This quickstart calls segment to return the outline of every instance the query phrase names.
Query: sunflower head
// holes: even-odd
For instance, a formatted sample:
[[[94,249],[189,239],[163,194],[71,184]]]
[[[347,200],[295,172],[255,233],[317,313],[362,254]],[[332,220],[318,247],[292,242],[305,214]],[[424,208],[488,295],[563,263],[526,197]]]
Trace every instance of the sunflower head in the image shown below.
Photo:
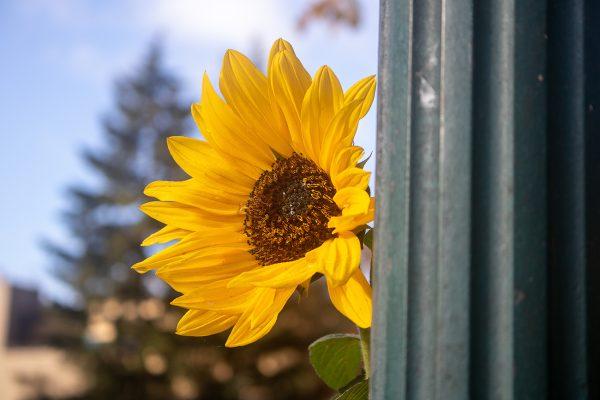
[[[340,215],[341,211],[333,199],[335,189],[328,175],[312,161],[294,153],[288,158],[277,160],[269,171],[264,171],[254,186],[246,204],[244,224],[244,231],[252,248],[250,252],[254,254],[259,264],[265,266],[302,258],[307,252],[316,248],[326,241],[334,237],[333,230],[327,226],[330,217]]]
[[[374,98],[375,80],[373,76],[362,79],[344,92],[335,74],[325,65],[311,78],[288,42],[278,39],[272,47],[266,75],[256,68],[249,59],[240,53],[230,50],[225,55],[219,83],[221,97],[204,74],[201,102],[192,105],[192,114],[205,140],[171,137],[167,144],[174,159],[191,178],[180,182],[156,181],[147,186],[145,194],[158,199],[142,205],[141,210],[166,226],[148,237],[141,245],[177,242],[132,267],[140,273],[153,270],[182,295],[172,303],[189,310],[179,322],[177,334],[205,336],[233,328],[225,345],[236,346],[251,343],[269,332],[287,301],[298,287],[306,287],[317,273],[325,276],[332,304],[342,313],[362,328],[371,325],[371,288],[359,268],[361,244],[355,233],[373,220],[375,203],[367,191],[370,175],[359,163],[364,151],[353,143],[359,120],[368,112]]]

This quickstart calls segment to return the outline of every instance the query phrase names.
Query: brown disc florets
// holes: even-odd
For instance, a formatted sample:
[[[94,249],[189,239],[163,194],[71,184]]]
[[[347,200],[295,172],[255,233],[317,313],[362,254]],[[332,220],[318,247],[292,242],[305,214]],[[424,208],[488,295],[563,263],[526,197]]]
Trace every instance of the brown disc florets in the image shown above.
[[[295,153],[288,158],[276,161],[270,171],[263,172],[255,184],[246,204],[244,227],[244,232],[248,238],[248,242],[252,247],[251,252],[262,266],[299,259],[308,252],[334,236],[333,229],[327,227],[329,217],[341,215],[341,211],[333,200],[335,189],[328,175],[312,161]]]

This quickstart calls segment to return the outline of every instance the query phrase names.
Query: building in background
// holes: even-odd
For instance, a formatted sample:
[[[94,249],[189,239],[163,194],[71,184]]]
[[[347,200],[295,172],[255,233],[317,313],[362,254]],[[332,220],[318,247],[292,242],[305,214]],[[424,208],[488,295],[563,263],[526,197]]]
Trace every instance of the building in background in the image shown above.
[[[86,386],[84,378],[78,367],[69,361],[65,352],[52,346],[45,324],[45,314],[53,307],[43,305],[39,300],[37,291],[12,286],[0,277],[0,400],[23,400],[60,398],[74,396],[84,391]]]

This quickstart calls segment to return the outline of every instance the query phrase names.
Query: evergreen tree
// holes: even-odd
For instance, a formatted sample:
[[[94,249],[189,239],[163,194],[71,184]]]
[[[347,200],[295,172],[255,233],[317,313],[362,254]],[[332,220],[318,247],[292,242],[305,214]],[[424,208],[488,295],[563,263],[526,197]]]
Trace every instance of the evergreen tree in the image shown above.
[[[176,295],[150,274],[141,276],[130,270],[130,266],[145,257],[140,241],[160,227],[140,213],[136,207],[148,200],[143,194],[143,188],[149,182],[159,179],[184,179],[168,154],[165,140],[169,136],[194,132],[189,116],[190,102],[182,99],[177,79],[163,67],[160,45],[153,45],[141,67],[134,74],[119,81],[116,86],[115,110],[103,120],[104,149],[87,149],[83,155],[85,161],[101,178],[100,186],[92,189],[77,185],[69,190],[71,205],[65,216],[69,228],[78,243],[74,249],[50,247],[57,260],[56,273],[76,292],[86,327],[76,342],[69,341],[67,348],[89,371],[90,387],[83,399],[137,400],[168,399],[317,399],[327,397],[329,392],[317,379],[308,364],[306,347],[315,338],[346,326],[329,306],[323,306],[323,297],[312,296],[300,307],[293,305],[282,315],[275,331],[258,343],[239,349],[224,349],[225,336],[202,338],[180,337],[174,334],[176,322],[183,313],[168,304]]]

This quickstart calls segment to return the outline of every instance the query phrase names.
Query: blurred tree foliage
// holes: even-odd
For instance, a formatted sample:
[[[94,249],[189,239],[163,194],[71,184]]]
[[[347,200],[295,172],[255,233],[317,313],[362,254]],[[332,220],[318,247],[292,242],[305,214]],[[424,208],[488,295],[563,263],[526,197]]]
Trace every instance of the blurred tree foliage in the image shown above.
[[[104,148],[86,150],[83,155],[85,162],[101,178],[101,184],[92,189],[78,184],[69,190],[70,205],[64,217],[74,239],[73,247],[48,246],[56,261],[56,274],[77,293],[80,313],[63,313],[64,324],[80,330],[73,335],[78,340],[64,340],[59,342],[89,374],[89,390],[78,399],[118,400],[216,399],[327,399],[330,393],[315,375],[308,362],[307,347],[313,340],[327,333],[352,330],[351,325],[333,310],[321,286],[311,286],[311,295],[287,307],[272,333],[257,343],[242,348],[224,349],[225,335],[203,338],[180,337],[174,334],[175,325],[183,312],[168,304],[176,295],[152,274],[141,276],[131,270],[129,266],[147,256],[139,245],[142,239],[160,227],[137,211],[138,205],[147,200],[142,193],[145,185],[153,180],[183,178],[168,154],[165,140],[168,136],[194,132],[189,116],[190,101],[182,99],[178,79],[163,66],[160,45],[153,45],[141,66],[135,73],[118,81],[114,98],[115,109],[102,121]]]
[[[316,20],[325,20],[334,26],[339,25],[345,25],[353,28],[357,28],[360,22],[360,8],[357,0],[316,0],[309,5],[300,17],[298,21],[298,28],[304,29],[312,22]]]

